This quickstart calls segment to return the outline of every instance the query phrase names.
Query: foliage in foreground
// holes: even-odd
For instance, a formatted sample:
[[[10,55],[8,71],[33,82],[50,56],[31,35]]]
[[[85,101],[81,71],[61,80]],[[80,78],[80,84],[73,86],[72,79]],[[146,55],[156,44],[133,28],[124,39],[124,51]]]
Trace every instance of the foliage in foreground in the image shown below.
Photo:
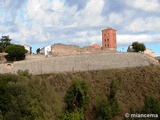
[[[97,98],[95,107],[95,111],[96,117],[95,119],[100,120],[110,120],[114,117],[119,114],[120,110],[119,104],[116,97],[116,85],[113,80],[112,82],[111,80],[110,88],[110,92],[108,98],[106,96],[100,97]]]
[[[0,94],[0,118],[2,118],[8,120],[51,120],[56,119],[59,115],[61,111],[61,106],[59,97],[54,91],[54,90],[46,80],[40,79],[42,78],[35,76],[31,76],[33,77],[29,78],[25,76],[20,76],[14,75],[7,74],[3,75],[0,75],[0,92],[4,94]]]
[[[63,112],[59,118],[61,120],[83,120],[84,118],[84,114],[79,111],[75,110],[76,111],[66,111],[64,114]]]
[[[150,115],[149,114],[152,116],[148,117],[142,117],[138,118],[140,120],[145,120],[158,119],[155,117],[159,117],[160,115],[160,102],[156,97],[152,96],[145,96],[144,102],[144,106],[142,108],[138,109],[136,109],[132,107],[130,109],[130,114],[135,114],[136,118],[135,116],[135,118],[130,118],[128,119],[131,120],[137,120],[137,119],[138,115],[137,116],[136,115],[138,113],[140,115],[141,114],[145,115],[146,114]]]
[[[141,113],[148,114],[159,114],[160,117],[160,101],[156,98],[152,96],[146,96],[144,101],[144,105],[141,111]]]
[[[111,114],[112,114],[111,108],[108,100],[107,97],[103,96],[105,97],[98,97],[96,101],[95,110],[95,115],[96,113],[95,119],[100,120],[111,120],[112,118]]]
[[[82,111],[87,109],[89,105],[89,95],[88,86],[86,82],[81,80],[76,79],[74,80],[73,81],[71,85],[68,89],[64,98],[65,104],[66,102],[67,108],[65,109],[70,110],[74,110],[79,109],[77,110],[82,110]]]
[[[59,118],[61,119],[59,120],[82,120],[84,119],[84,115],[85,109],[86,111],[89,105],[89,95],[88,86],[86,82],[78,79],[74,79],[72,82],[71,86],[70,86],[66,92],[66,94],[64,98],[64,102],[66,103],[66,110],[61,115]]]

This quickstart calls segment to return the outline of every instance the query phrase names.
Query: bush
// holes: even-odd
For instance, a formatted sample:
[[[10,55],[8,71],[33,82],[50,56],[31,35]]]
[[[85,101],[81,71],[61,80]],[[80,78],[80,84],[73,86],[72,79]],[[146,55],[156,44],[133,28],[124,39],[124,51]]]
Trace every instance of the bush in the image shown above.
[[[120,110],[119,104],[116,97],[116,86],[114,82],[115,81],[111,81],[110,88],[110,92],[108,98],[106,97],[99,97],[96,102],[95,109],[96,118],[99,120],[109,120],[113,118],[114,117],[119,114]]]
[[[0,113],[2,116],[2,118],[4,114],[5,115],[7,111],[9,106],[10,106],[11,98],[11,96],[7,88],[7,82],[1,78],[0,79]]]
[[[112,118],[111,112],[111,108],[109,103],[107,97],[98,97],[96,101],[95,110],[95,116],[96,114],[95,119],[100,120],[111,120]]]
[[[61,111],[61,105],[59,95],[54,92],[54,88],[50,85],[50,82],[37,76],[33,76],[29,79],[28,76],[19,76],[7,74],[8,75],[0,75],[0,91],[1,93],[1,89],[3,94],[0,93],[0,117],[3,117],[3,119],[8,120],[52,120],[57,119]]]
[[[1,110],[0,111],[0,120],[3,120],[3,116]]]
[[[7,114],[8,111],[11,104],[11,100],[12,98],[10,92],[8,88],[8,83],[11,82],[16,82],[18,81],[18,77],[16,75],[6,74],[0,74],[0,116],[3,117]]]
[[[23,47],[25,46],[17,45],[8,45],[5,49],[4,51],[9,54],[6,56],[6,59],[9,61],[15,61],[24,60],[25,59],[25,55],[27,52],[27,50]]]
[[[73,80],[71,85],[68,89],[64,98],[64,100],[67,105],[67,110],[76,110],[74,109],[82,110],[82,111],[87,109],[89,105],[89,99],[88,86],[86,82],[81,80],[76,79],[74,80]]]
[[[28,76],[26,77],[31,78],[32,74],[30,74],[28,69],[26,70],[22,71],[24,70],[18,70],[17,73],[19,76]]]
[[[141,111],[142,113],[147,114],[159,114],[160,117],[160,101],[154,97],[150,96],[146,96],[144,101],[144,105]]]
[[[112,117],[113,117],[119,114],[120,110],[119,104],[116,97],[116,92],[117,90],[116,85],[113,80],[112,82],[111,80],[110,89],[110,93],[108,99],[108,100],[110,104],[112,113]]]
[[[66,111],[66,112],[62,114],[59,118],[61,120],[84,120],[84,116],[81,112],[77,111]]]

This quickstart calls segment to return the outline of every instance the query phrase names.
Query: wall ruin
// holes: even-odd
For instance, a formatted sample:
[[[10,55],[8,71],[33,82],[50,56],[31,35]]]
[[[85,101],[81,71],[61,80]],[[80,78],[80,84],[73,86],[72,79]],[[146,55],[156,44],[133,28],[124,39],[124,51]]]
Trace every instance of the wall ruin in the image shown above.
[[[148,66],[157,64],[157,61],[153,60],[149,58],[144,54],[138,53],[119,53],[115,52],[117,53],[104,53],[86,54],[76,55],[66,56],[56,57],[39,59],[31,60],[27,60],[11,63],[13,64],[6,64],[8,63],[2,64],[0,64],[0,73],[17,73],[18,70],[24,70],[28,69],[30,73],[35,74],[46,74],[60,72],[80,71],[99,70],[115,68],[135,67],[140,66]]]

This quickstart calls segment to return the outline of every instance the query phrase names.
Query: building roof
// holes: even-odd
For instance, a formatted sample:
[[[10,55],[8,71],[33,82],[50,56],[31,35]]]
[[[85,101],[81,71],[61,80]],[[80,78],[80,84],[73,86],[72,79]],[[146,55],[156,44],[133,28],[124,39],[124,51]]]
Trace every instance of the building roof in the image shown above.
[[[117,31],[115,29],[108,27],[107,28],[102,30],[102,31],[105,30],[112,30]]]
[[[92,47],[99,49],[101,48],[101,46],[97,44],[93,44],[90,46],[94,46]]]
[[[31,47],[31,46],[24,44],[23,45],[23,46],[30,47]]]

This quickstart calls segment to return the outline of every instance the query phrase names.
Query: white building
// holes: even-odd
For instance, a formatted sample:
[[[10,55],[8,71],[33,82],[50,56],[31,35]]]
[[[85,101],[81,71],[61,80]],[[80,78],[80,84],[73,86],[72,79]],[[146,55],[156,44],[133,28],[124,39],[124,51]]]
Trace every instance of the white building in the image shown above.
[[[51,45],[41,48],[40,49],[40,54],[47,55],[51,55]]]
[[[23,44],[25,45],[23,45],[24,47],[28,52],[28,53],[32,53],[32,47],[31,47],[28,45]]]
[[[149,55],[153,57],[155,57],[155,54],[151,49],[147,48],[146,49],[144,52],[144,53]]]
[[[128,52],[135,52],[135,50],[134,50],[132,45],[129,45],[127,51]]]

